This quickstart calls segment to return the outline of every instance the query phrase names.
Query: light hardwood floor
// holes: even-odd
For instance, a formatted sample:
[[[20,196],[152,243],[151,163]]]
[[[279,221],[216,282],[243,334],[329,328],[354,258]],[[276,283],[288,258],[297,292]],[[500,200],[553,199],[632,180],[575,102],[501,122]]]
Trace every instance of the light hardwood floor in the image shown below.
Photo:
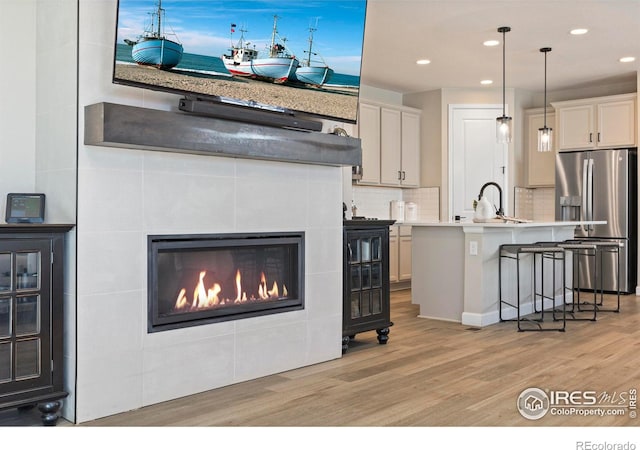
[[[610,417],[546,416],[536,422],[524,419],[516,409],[517,398],[524,389],[531,387],[553,390],[588,390],[613,394],[640,388],[640,311],[638,297],[623,296],[622,313],[601,313],[596,322],[568,322],[566,332],[516,332],[515,323],[502,323],[476,330],[460,324],[417,318],[418,308],[410,303],[410,290],[392,292],[392,318],[394,322],[387,345],[378,345],[375,332],[359,334],[347,353],[340,359],[214,390],[88,423],[92,426],[464,426],[529,426],[533,425],[612,426],[638,425],[640,419],[630,419],[628,415]]]
[[[622,296],[622,313],[600,313],[597,322],[568,322],[566,332],[517,332],[515,323],[507,322],[476,329],[459,324],[418,318],[418,308],[410,303],[410,290],[392,292],[392,319],[394,323],[387,346],[377,344],[375,331],[358,335],[347,353],[339,359],[218,389],[86,423],[86,426],[431,426],[638,426],[640,419],[630,419],[628,412],[622,416],[596,417],[547,415],[536,422],[522,418],[516,407],[517,398],[525,388],[536,387],[545,390],[590,391],[612,394],[640,388],[640,299],[635,296]]]

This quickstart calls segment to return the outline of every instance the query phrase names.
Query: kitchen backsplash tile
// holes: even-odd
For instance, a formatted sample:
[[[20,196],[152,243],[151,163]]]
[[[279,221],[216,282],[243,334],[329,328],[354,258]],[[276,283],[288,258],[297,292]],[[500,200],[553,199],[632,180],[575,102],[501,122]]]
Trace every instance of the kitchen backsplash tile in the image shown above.
[[[530,188],[516,187],[514,199],[515,203],[515,216],[521,218],[537,221],[555,221],[555,188]]]
[[[418,222],[438,222],[440,217],[440,195],[438,187],[425,187],[427,188],[409,189],[403,191],[403,200],[406,202],[415,202],[418,206]]]
[[[435,222],[439,221],[440,210],[439,197],[439,187],[431,187],[412,189],[408,189],[368,186],[353,186],[353,201],[357,208],[357,216],[373,217],[380,219],[391,219],[391,202],[396,201],[415,202],[418,209],[418,222]]]
[[[535,221],[555,221],[555,188],[540,188],[534,190],[533,215]]]
[[[516,187],[514,193],[515,211],[514,213],[515,217],[529,220],[533,220],[534,213],[533,208],[534,195],[533,194],[533,189],[518,187]]]
[[[402,189],[398,188],[359,186],[353,186],[353,201],[357,208],[357,215],[362,216],[381,219],[390,219],[390,205],[391,201],[398,201],[403,200],[402,195]]]

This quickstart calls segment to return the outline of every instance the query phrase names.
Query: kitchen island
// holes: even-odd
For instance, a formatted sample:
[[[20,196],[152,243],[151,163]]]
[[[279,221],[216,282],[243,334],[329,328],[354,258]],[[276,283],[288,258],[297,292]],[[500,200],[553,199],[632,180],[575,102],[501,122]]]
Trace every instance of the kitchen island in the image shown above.
[[[430,318],[460,322],[465,325],[480,327],[499,322],[499,278],[498,271],[499,247],[503,244],[529,244],[542,241],[558,242],[573,238],[576,226],[606,223],[601,221],[583,221],[579,222],[484,223],[462,222],[412,223],[412,303],[420,305],[420,317]],[[507,287],[513,293],[515,289],[515,270],[511,269],[511,273],[503,274]],[[504,311],[504,317],[513,316],[513,311]]]

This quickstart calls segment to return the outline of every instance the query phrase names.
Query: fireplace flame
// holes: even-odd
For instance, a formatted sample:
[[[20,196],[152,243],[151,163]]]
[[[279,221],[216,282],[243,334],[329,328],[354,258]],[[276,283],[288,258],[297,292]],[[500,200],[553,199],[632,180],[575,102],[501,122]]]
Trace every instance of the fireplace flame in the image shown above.
[[[243,301],[243,297],[246,301],[246,293],[243,295],[241,295],[242,291],[241,282],[241,276],[240,271],[238,268],[235,279],[236,285],[236,292],[237,294],[234,302],[237,303]]]
[[[182,288],[179,293],[178,297],[175,304],[175,309],[178,310],[185,308],[187,304],[186,291],[186,289]]]
[[[197,283],[193,291],[193,296],[190,303],[187,297],[187,288],[180,289],[174,307],[175,311],[191,310],[191,311],[204,309],[224,305],[230,303],[244,303],[248,301],[253,301],[275,299],[281,298],[280,289],[277,282],[273,281],[271,289],[267,289],[267,282],[266,275],[262,271],[257,289],[257,294],[253,294],[249,297],[242,287],[242,276],[240,270],[238,269],[235,276],[235,288],[236,294],[235,299],[227,298],[221,298],[222,286],[215,281],[208,289],[205,284],[206,271],[200,271]],[[282,288],[282,297],[288,297],[288,292],[287,287],[283,283]]]

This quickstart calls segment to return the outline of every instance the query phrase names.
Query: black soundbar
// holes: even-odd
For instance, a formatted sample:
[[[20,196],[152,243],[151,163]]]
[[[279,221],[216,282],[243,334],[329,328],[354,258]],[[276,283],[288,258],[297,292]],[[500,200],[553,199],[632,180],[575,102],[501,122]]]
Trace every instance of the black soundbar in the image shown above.
[[[184,98],[179,100],[179,109],[183,111],[221,119],[231,120],[261,125],[305,131],[322,131],[322,122],[306,119],[297,118],[292,112],[274,112],[258,108],[254,108],[201,99],[196,99]]]

